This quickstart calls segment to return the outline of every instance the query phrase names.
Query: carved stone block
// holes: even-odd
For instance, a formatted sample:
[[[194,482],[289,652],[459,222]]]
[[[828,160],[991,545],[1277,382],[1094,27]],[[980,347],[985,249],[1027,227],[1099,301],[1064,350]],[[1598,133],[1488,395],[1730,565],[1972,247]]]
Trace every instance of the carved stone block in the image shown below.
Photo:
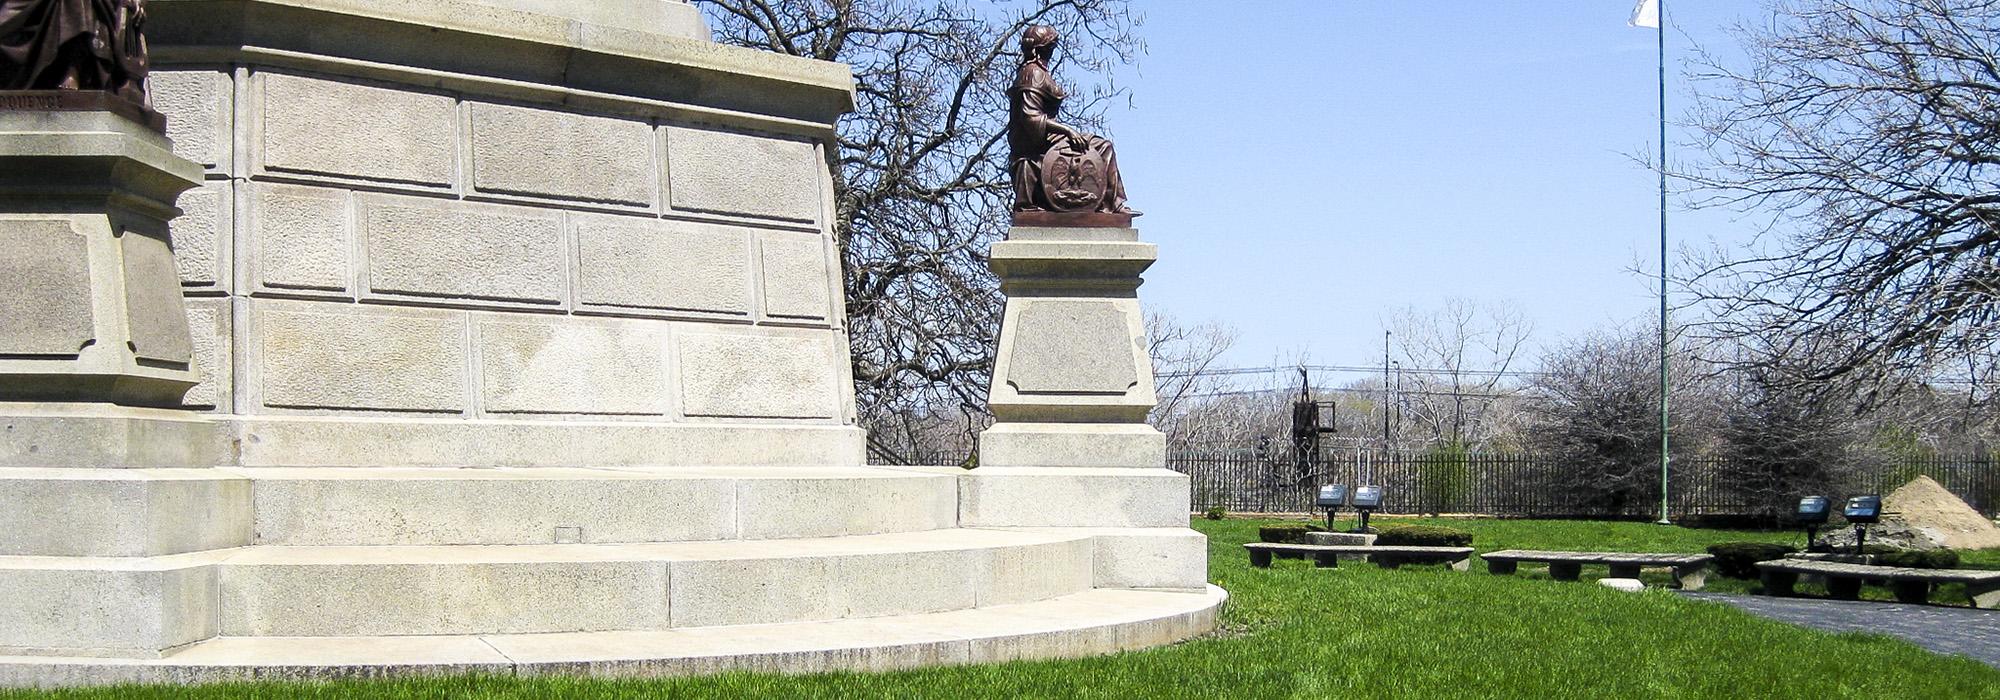
[[[476,103],[471,107],[473,183],[479,192],[517,194],[649,206],[656,202],[658,187],[652,147],[652,128],[644,122],[503,105]]]
[[[1010,354],[1012,371],[1006,379],[1020,393],[1102,394],[1121,395],[1135,387],[1139,374],[1133,349],[1132,318],[1113,301],[1035,300],[1022,302],[1017,319],[1017,335]]]
[[[167,117],[167,136],[172,141],[174,154],[212,170],[229,171],[231,163],[232,143],[230,120],[232,109],[232,81],[228,74],[215,71],[194,70],[190,71],[155,71],[149,76],[150,94],[154,108]]]
[[[260,286],[279,289],[304,289],[342,292],[350,289],[352,246],[348,220],[348,194],[340,190],[259,183],[252,196],[253,237],[256,252],[254,276]]]
[[[155,236],[128,231],[119,236],[125,279],[123,284],[129,336],[128,343],[136,358],[187,368],[193,361],[193,350],[173,252],[165,236]]]
[[[483,408],[489,413],[541,413],[659,415],[669,412],[666,363],[667,337],[664,324],[620,326],[538,324],[490,322],[480,324],[478,345],[481,359]]]
[[[565,300],[567,284],[560,214],[543,210],[495,205],[462,204],[410,198],[367,200],[361,217],[368,258],[368,290],[373,293],[461,299],[505,301],[555,305]]]
[[[13,355],[75,356],[96,339],[92,312],[91,279],[85,238],[64,219],[0,219],[0,320],[0,354]]]
[[[187,299],[187,311],[193,349],[194,365],[202,381],[191,389],[183,399],[183,404],[190,407],[213,408],[227,406],[233,383],[234,358],[231,343],[232,317],[229,311],[229,300],[217,299]]]
[[[451,97],[267,72],[262,77],[260,133],[261,165],[271,171],[340,176],[445,187],[454,181],[457,137],[455,100]]]
[[[833,343],[818,337],[803,337],[685,333],[677,339],[683,411],[690,416],[779,418],[831,418],[837,416],[840,397],[838,366],[845,358],[835,356]]]
[[[745,316],[751,313],[749,234],[743,229],[718,225],[624,217],[596,216],[578,218],[579,283],[578,302],[581,307],[612,311],[684,311]]]
[[[464,317],[456,315],[440,317],[367,312],[325,313],[269,309],[260,311],[255,332],[260,342],[259,364],[261,403],[270,407],[455,412],[464,410],[467,365]]]
[[[822,320],[828,317],[831,301],[831,285],[829,274],[829,249],[820,235],[774,232],[761,234],[761,258],[764,287],[765,313],[770,316],[795,319]]]
[[[183,193],[177,202],[183,214],[171,222],[170,229],[179,279],[182,285],[192,288],[215,288],[224,286],[229,278],[225,252],[231,229],[230,181],[206,181],[202,186]]]
[[[732,214],[810,222],[819,220],[821,212],[820,179],[826,165],[818,159],[814,146],[807,142],[688,127],[667,127],[667,144],[670,200],[674,209]]]

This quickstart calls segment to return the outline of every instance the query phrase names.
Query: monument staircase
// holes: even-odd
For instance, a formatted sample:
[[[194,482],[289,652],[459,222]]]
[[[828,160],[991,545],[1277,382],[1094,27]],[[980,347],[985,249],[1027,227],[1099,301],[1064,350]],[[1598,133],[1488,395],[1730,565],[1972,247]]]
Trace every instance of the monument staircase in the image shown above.
[[[853,104],[846,67],[711,44],[694,8],[673,0],[152,0],[153,104],[168,117],[166,139],[135,122],[92,114],[0,115],[0,161],[50,153],[121,162],[123,198],[93,194],[44,212],[0,208],[0,259],[27,260],[48,242],[9,234],[15,221],[64,223],[98,256],[124,240],[122,277],[95,258],[76,285],[0,286],[34,308],[83,309],[83,321],[0,327],[0,687],[455,673],[666,675],[737,669],[812,672],[1078,656],[1167,644],[1212,630],[1226,594],[1206,582],[1206,539],[1187,527],[1188,479],[1163,468],[1163,440],[1135,420],[1152,401],[1151,375],[1138,352],[1137,277],[1153,254],[1132,230],[1024,231],[1010,254],[1025,278],[1106,276],[1104,283],[1010,287],[1001,419],[980,468],[866,466],[851,393],[826,151],[834,120]],[[1049,369],[1036,352],[1088,353],[1093,343],[1112,352],[1080,376]],[[140,265],[150,221],[170,222],[171,261]],[[63,305],[78,296],[124,304]]]

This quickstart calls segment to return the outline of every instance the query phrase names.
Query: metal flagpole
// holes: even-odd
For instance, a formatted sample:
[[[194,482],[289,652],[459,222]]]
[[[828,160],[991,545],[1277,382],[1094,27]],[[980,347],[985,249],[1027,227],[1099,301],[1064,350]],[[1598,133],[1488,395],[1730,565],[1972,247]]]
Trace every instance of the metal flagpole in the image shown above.
[[[1670,455],[1669,435],[1670,415],[1668,331],[1667,195],[1666,82],[1664,40],[1666,23],[1665,0],[1656,0],[1659,17],[1657,32],[1659,135],[1660,162],[1659,167],[1659,207],[1660,235],[1659,239],[1660,325],[1659,351],[1660,359],[1660,444],[1661,498],[1659,524],[1670,524],[1668,495]]]

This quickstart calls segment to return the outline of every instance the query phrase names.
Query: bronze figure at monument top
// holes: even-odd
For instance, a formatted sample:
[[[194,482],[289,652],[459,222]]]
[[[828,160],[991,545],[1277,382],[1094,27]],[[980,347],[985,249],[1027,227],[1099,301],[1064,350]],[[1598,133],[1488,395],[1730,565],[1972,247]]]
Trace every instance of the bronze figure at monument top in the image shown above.
[[[1018,226],[1062,226],[1129,227],[1131,219],[1140,214],[1126,206],[1126,196],[1112,141],[1056,121],[1068,92],[1054,80],[1049,65],[1060,38],[1052,27],[1038,25],[1027,28],[1021,39],[1022,62],[1013,85],[1008,90],[1010,101],[1009,129],[1010,169],[1014,190],[1013,223]]]
[[[143,34],[147,0],[0,0],[0,109],[43,109],[54,110],[99,109],[118,112],[160,130],[164,122],[150,110],[146,88],[149,65],[147,47]]]

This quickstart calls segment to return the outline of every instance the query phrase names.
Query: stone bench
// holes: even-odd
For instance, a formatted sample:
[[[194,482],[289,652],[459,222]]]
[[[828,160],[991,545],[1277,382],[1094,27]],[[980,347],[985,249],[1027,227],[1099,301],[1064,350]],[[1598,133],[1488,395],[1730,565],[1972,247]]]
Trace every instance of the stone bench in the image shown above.
[[[1463,571],[1469,569],[1469,560],[1474,550],[1470,547],[1324,545],[1267,543],[1245,543],[1253,567],[1270,568],[1274,556],[1292,555],[1300,557],[1311,556],[1318,568],[1335,568],[1341,555],[1363,555],[1381,568],[1393,569],[1405,564],[1449,564],[1454,570]]]
[[[1558,580],[1573,581],[1579,579],[1582,565],[1608,565],[1611,578],[1637,578],[1642,568],[1663,567],[1673,569],[1676,587],[1687,590],[1699,590],[1705,586],[1707,567],[1714,557],[1706,554],[1679,554],[1518,550],[1506,550],[1481,555],[1490,573],[1503,575],[1514,574],[1521,562],[1548,563],[1551,577]]]
[[[1931,585],[1939,583],[1964,583],[1974,607],[1982,609],[2000,609],[2000,571],[1957,569],[1919,569],[1796,559],[1781,559],[1757,563],[1765,594],[1776,596],[1791,596],[1800,575],[1816,575],[1824,578],[1830,598],[1846,600],[1857,600],[1864,581],[1883,581],[1890,585],[1898,602],[1928,604]]]

